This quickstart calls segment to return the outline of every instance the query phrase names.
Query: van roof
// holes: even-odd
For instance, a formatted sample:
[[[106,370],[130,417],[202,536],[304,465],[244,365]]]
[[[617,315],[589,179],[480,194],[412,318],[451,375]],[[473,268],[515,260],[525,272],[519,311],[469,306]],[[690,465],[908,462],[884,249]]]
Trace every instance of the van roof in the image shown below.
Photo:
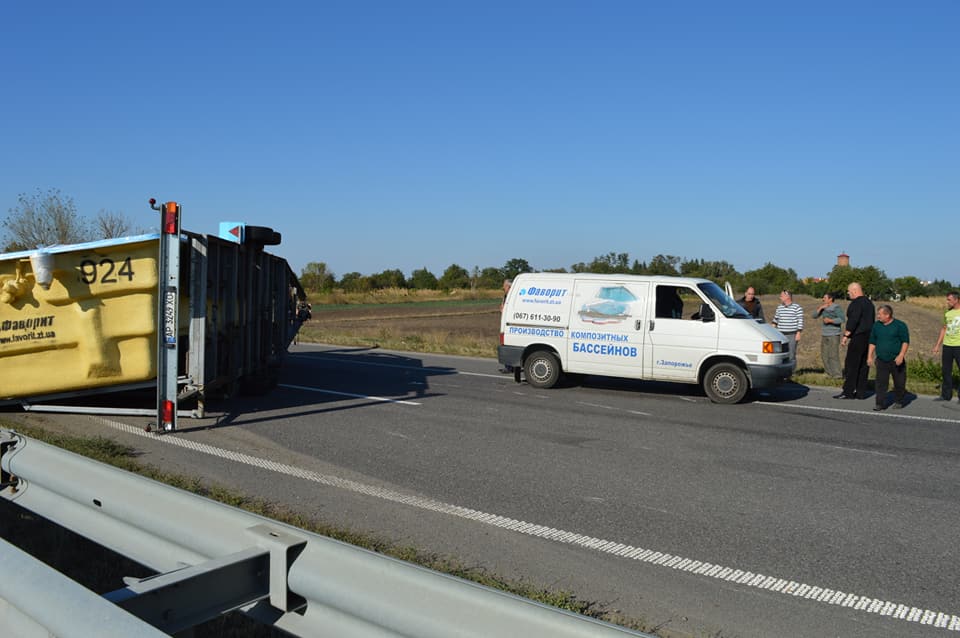
[[[661,275],[638,275],[619,273],[604,274],[588,273],[521,273],[514,278],[514,286],[518,279],[534,278],[541,279],[571,279],[605,281],[611,281],[664,282],[676,284],[689,284],[694,285],[704,283],[710,283],[709,279],[701,278]]]

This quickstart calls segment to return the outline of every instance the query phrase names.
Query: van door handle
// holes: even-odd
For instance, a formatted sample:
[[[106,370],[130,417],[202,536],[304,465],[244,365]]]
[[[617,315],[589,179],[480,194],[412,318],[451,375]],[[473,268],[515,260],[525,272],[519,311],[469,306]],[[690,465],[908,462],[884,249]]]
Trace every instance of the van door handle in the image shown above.
[[[642,327],[642,320],[639,319],[635,321],[635,330],[639,331]]]
[[[650,319],[649,322],[649,330],[651,333],[654,329],[655,325],[655,321],[652,319]]]

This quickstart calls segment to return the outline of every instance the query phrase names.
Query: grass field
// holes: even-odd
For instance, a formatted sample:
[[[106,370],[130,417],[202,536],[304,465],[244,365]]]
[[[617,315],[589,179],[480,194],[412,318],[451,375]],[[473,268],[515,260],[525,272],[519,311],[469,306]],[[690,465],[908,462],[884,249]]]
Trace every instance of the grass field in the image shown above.
[[[300,341],[474,356],[495,358],[499,335],[499,291],[482,291],[477,295],[464,290],[450,294],[422,291],[420,295],[404,296],[396,292],[380,295],[339,296],[336,304],[323,299],[314,299],[313,317],[300,331]],[[939,387],[939,357],[931,353],[940,328],[945,303],[942,298],[920,298],[903,302],[891,302],[895,317],[907,323],[911,336],[911,348],[908,354],[908,390],[920,394],[936,394]],[[820,326],[811,315],[821,301],[817,298],[798,294],[794,300],[804,308],[806,325],[798,349],[798,365],[794,380],[806,385],[839,386],[840,382],[824,375],[820,352]],[[771,318],[779,301],[774,295],[761,297],[766,317]],[[840,302],[845,309],[849,302]],[[841,348],[841,362],[845,351]]]

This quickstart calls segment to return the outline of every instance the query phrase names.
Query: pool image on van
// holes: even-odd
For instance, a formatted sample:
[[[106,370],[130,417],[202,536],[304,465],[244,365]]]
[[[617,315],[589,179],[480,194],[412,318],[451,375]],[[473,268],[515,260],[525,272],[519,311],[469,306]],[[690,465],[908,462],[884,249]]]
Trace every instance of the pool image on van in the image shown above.
[[[599,289],[594,300],[584,304],[579,312],[582,321],[597,324],[609,324],[622,322],[631,316],[631,305],[638,299],[625,286],[604,286]]]

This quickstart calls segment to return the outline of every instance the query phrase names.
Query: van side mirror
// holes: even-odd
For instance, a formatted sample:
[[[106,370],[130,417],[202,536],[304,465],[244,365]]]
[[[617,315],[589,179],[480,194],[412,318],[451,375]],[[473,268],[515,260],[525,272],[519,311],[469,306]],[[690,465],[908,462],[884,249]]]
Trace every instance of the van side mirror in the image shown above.
[[[715,314],[711,306],[706,303],[702,303],[698,315],[702,322],[706,323],[715,321]]]

